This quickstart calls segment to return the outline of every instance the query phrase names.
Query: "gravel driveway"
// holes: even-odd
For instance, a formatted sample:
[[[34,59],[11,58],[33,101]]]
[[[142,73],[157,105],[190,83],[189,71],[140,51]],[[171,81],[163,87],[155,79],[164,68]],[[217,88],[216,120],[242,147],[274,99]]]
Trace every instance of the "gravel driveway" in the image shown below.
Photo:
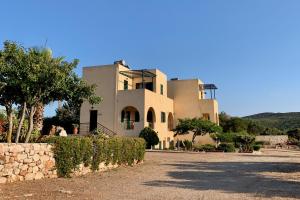
[[[243,199],[300,199],[300,151],[274,150],[263,150],[262,155],[245,154],[203,153],[175,153],[147,152],[144,164],[133,167],[123,167],[104,173],[95,173],[80,177],[69,179],[50,179],[0,185],[0,199],[109,199],[113,200],[122,199],[135,200],[133,199],[160,200],[170,199],[175,200],[180,199],[195,200],[218,199],[222,200]]]

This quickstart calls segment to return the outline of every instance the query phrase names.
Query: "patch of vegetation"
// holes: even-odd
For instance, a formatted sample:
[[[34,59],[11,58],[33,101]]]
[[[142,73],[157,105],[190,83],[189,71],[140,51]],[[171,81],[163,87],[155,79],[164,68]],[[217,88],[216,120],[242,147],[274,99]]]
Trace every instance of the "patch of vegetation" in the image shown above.
[[[188,140],[184,140],[183,143],[184,148],[189,151],[192,150],[193,146],[193,143],[192,142]]]
[[[104,138],[86,137],[50,137],[43,142],[53,143],[54,147],[53,148],[57,171],[60,177],[69,177],[73,170],[76,170],[82,162],[86,167],[90,166],[93,171],[98,170],[100,162],[105,162],[106,165],[110,163],[115,164],[125,164],[132,165],[136,161],[141,161],[144,159],[145,149],[145,142],[142,138],[137,138],[117,137],[102,139]]]
[[[216,147],[214,145],[210,144],[207,144],[203,145],[194,145],[194,151],[201,151],[210,152],[214,152],[216,151]]]
[[[218,147],[217,149],[224,152],[235,152],[235,147],[233,143],[221,143]]]
[[[272,128],[276,128],[282,131],[286,131],[298,128],[300,128],[300,112],[292,112],[288,113],[262,113],[244,117],[244,119],[251,120],[258,123],[262,126]]]
[[[143,138],[146,142],[146,148],[149,149],[153,146],[158,144],[159,142],[158,134],[153,129],[149,127],[146,127],[140,132],[139,137]]]

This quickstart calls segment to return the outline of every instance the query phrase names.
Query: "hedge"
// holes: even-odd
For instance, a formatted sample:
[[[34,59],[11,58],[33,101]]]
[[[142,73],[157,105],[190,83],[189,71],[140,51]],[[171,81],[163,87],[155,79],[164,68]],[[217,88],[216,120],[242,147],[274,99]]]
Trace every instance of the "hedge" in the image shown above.
[[[234,144],[230,143],[221,143],[218,147],[217,149],[224,152],[235,152],[235,148]]]
[[[206,144],[204,145],[195,145],[194,147],[194,151],[201,151],[210,152],[214,152],[216,151],[216,147],[214,145],[210,144]]]
[[[54,145],[53,149],[57,172],[59,177],[69,177],[73,170],[76,170],[82,162],[86,167],[90,166],[93,171],[99,170],[99,164],[104,161],[107,166],[109,163],[116,164],[125,164],[132,165],[136,161],[141,161],[144,159],[145,149],[145,143],[144,139],[139,138],[119,137],[105,138],[77,137],[52,137],[45,140],[44,142],[53,143]]]

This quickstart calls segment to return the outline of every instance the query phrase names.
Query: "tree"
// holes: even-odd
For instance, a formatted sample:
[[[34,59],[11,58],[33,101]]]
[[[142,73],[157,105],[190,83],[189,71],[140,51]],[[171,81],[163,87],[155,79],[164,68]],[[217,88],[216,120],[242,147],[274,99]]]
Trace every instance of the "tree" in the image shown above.
[[[254,121],[249,121],[248,125],[247,126],[247,131],[249,134],[256,135],[261,135],[263,132],[265,128],[256,122]]]
[[[294,129],[287,132],[287,133],[289,137],[289,138],[293,138],[297,140],[298,141],[300,141],[300,128],[296,128],[298,129]]]
[[[76,112],[78,111],[83,101],[87,98],[90,102],[97,103],[102,99],[94,94],[95,87],[88,85],[79,78],[73,71],[79,61],[76,59],[71,62],[65,61],[63,57],[53,57],[51,51],[47,49],[32,48],[26,49],[13,42],[5,41],[3,50],[0,50],[0,104],[6,108],[6,115],[9,126],[7,136],[7,142],[11,142],[12,138],[13,124],[13,107],[19,107],[18,122],[18,127],[16,135],[16,142],[19,142],[20,133],[26,116],[29,124],[28,129],[26,132],[25,142],[29,141],[32,132],[34,128],[34,117],[37,111],[43,113],[43,106],[51,102],[58,100],[72,102],[76,104]],[[36,118],[41,118],[43,114],[39,114]]]
[[[146,148],[149,149],[153,146],[158,144],[159,143],[159,139],[157,134],[153,129],[149,127],[146,127],[140,132],[139,137],[144,138],[146,142]]]
[[[262,133],[261,135],[284,135],[284,133],[280,130],[276,128],[266,128]]]
[[[215,133],[222,132],[222,128],[216,124],[208,120],[205,120],[201,118],[195,118],[189,119],[191,118],[187,118],[185,119],[179,119],[179,122],[175,129],[176,135],[175,133],[175,137],[178,133],[178,135],[188,134],[190,130],[192,132],[193,132],[192,142],[194,143],[195,138],[200,135],[204,135],[208,133]]]
[[[8,123],[7,142],[9,143],[12,141],[13,121],[13,105],[22,101],[23,95],[23,91],[24,87],[23,80],[27,75],[25,70],[23,70],[26,66],[24,65],[26,60],[25,51],[23,47],[11,42],[7,41],[4,44],[4,48],[0,52],[0,80],[1,84],[0,93],[0,105],[4,106],[6,110],[6,114]],[[22,120],[20,118],[20,123],[22,123]]]

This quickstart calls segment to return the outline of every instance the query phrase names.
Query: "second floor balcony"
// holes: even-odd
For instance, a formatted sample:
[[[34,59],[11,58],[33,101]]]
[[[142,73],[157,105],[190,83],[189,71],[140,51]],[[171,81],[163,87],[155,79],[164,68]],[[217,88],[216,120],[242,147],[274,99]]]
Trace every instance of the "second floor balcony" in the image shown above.
[[[147,70],[129,70],[125,71],[121,71],[119,72],[120,76],[119,81],[119,90],[127,90],[146,89],[152,91],[154,91],[154,85],[156,74],[153,73]]]

